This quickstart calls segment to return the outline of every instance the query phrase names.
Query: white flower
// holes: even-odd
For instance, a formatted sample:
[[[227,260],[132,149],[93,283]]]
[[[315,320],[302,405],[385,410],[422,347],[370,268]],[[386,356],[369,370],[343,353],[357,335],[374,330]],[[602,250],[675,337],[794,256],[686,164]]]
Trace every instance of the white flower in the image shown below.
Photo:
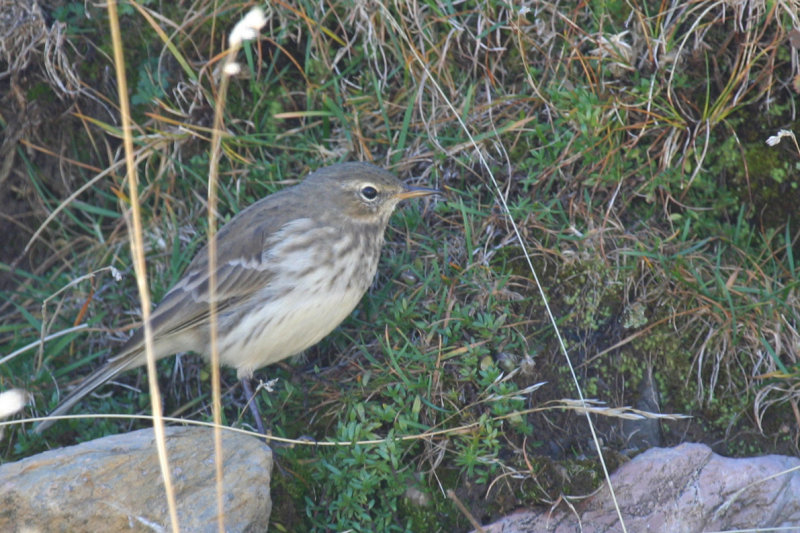
[[[274,388],[277,384],[279,380],[279,378],[274,378],[266,382],[261,381],[259,387],[259,388],[263,388],[265,390],[270,393],[274,392]]]
[[[770,146],[774,146],[780,143],[781,139],[784,137],[795,137],[792,131],[782,129],[778,131],[777,135],[770,136],[765,142]]]
[[[234,28],[230,36],[229,45],[232,47],[238,47],[243,41],[255,39],[257,37],[260,30],[266,23],[264,12],[261,8],[256,7],[251,10]]]
[[[230,76],[234,76],[239,74],[241,70],[240,64],[236,62],[231,62],[226,64],[223,68],[223,73]]]
[[[11,389],[0,393],[0,418],[5,418],[10,416],[23,409],[23,408],[30,400],[30,396],[28,392],[22,389]]]

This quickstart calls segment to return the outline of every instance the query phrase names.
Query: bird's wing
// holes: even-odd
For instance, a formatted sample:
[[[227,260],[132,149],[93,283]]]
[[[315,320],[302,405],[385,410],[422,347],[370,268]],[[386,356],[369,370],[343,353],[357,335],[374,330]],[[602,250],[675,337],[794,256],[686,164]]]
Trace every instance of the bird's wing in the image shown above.
[[[275,274],[274,263],[270,262],[265,252],[271,245],[271,239],[298,214],[294,209],[283,209],[294,205],[299,200],[292,194],[276,193],[257,202],[242,211],[221,228],[217,234],[216,289],[217,310],[221,313],[242,302],[269,285]],[[176,334],[208,320],[210,296],[209,291],[209,278],[208,249],[207,245],[197,252],[180,281],[170,289],[150,316],[155,338]],[[141,343],[144,332],[140,329],[121,349]]]

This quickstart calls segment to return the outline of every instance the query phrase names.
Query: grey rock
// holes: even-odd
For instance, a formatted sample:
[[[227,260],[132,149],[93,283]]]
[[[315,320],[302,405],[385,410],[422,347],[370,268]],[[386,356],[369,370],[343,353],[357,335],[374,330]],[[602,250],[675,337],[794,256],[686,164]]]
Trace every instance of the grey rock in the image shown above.
[[[152,428],[129,433],[111,436],[69,447],[48,451],[17,462],[0,466],[0,532],[21,532],[171,531],[167,503]],[[166,431],[169,463],[177,502],[178,519],[181,530],[194,532],[217,531],[217,507],[213,431],[207,428],[167,427]],[[223,502],[226,532],[266,531],[271,508],[269,485],[272,466],[271,448],[255,438],[223,430]]]
[[[699,444],[684,444],[671,449],[655,448],[647,451],[622,466],[610,477],[627,530],[631,532],[647,531],[654,533],[689,533],[757,528],[800,528],[800,458],[773,455],[749,458],[726,458],[712,452],[707,446]],[[604,486],[599,491],[575,506],[575,511],[524,511],[513,514],[483,528],[488,533],[561,533],[581,531],[585,533],[617,532],[622,530],[608,487]]]

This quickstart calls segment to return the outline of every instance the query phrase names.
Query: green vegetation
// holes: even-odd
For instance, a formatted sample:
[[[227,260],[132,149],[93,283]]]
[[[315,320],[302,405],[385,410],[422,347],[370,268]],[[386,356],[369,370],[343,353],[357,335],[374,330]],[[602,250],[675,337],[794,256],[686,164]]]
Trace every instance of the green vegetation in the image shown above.
[[[239,54],[244,69],[227,91],[218,209],[223,218],[322,165],[345,160],[370,160],[392,169],[403,179],[447,188],[446,200],[405,206],[394,216],[374,288],[340,329],[302,356],[261,371],[258,377],[279,381],[257,399],[275,436],[351,443],[338,447],[277,446],[271,530],[462,531],[472,527],[454,498],[483,524],[517,508],[589,493],[603,480],[584,417],[557,402],[578,396],[522,247],[529,252],[586,397],[617,407],[638,405],[642,380],[652,371],[663,413],[683,413],[694,418],[662,423],[665,446],[687,440],[707,442],[722,454],[798,453],[797,387],[800,376],[799,150],[791,137],[772,147],[764,142],[781,129],[797,130],[793,101],[799,84],[790,59],[793,14],[784,3],[749,3],[752,9],[706,1],[669,5],[660,2],[462,3],[410,0],[397,4],[299,2],[269,4],[267,28]],[[65,2],[50,15],[65,25],[68,44],[54,51],[59,67],[49,71],[35,62],[1,85],[17,96],[0,104],[5,138],[16,138],[13,167],[1,175],[0,358],[43,338],[47,340],[0,365],[0,389],[23,387],[36,398],[27,415],[46,415],[68,387],[115,350],[139,317],[125,215],[128,206],[106,12],[81,2]],[[196,6],[190,17],[181,7],[144,2],[124,7],[127,76],[133,113],[150,288],[155,303],[178,278],[205,237],[208,149],[225,34],[244,13],[238,4]],[[210,369],[198,358],[183,356],[158,363],[166,414],[210,420]],[[137,421],[75,419],[56,425],[41,438],[16,425],[5,428],[2,461],[144,425]],[[133,371],[81,404],[82,413],[149,413],[146,374]],[[223,371],[224,423],[245,426],[251,422],[233,372]],[[617,417],[592,417],[607,448],[628,450]]]

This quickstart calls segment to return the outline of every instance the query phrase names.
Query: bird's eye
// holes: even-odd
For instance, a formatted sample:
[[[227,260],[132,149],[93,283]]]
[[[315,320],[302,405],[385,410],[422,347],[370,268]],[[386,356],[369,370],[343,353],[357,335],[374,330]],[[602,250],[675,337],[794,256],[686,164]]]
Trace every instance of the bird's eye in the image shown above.
[[[378,197],[378,190],[374,187],[369,185],[365,185],[367,186],[362,187],[360,191],[361,197],[368,201],[371,201]]]

